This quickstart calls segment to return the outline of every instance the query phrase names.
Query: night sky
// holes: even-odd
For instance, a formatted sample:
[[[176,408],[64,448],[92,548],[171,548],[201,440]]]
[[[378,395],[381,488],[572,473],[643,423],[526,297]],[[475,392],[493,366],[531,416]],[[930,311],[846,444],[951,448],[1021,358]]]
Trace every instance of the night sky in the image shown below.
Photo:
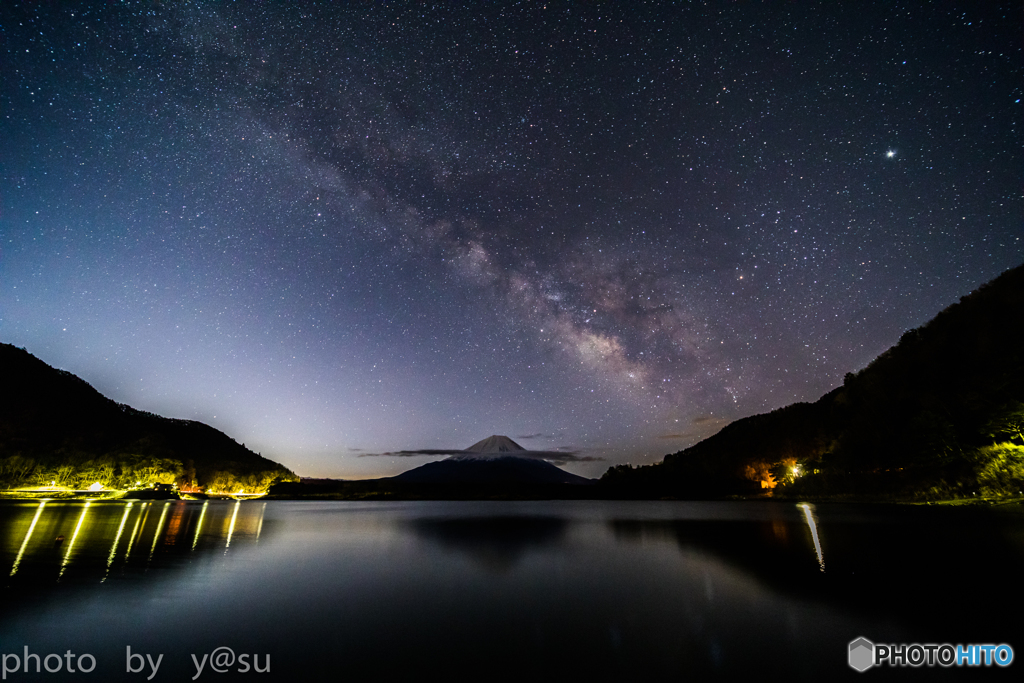
[[[0,50],[0,341],[22,346],[49,364],[75,373],[115,400],[167,416],[202,420],[304,476],[363,477],[399,473],[432,457],[386,455],[402,450],[463,448],[491,434],[505,434],[532,450],[566,450],[565,469],[596,477],[612,464],[654,462],[711,434],[733,419],[820,397],[941,309],[1024,259],[1021,180],[1024,14],[1020,2],[864,3],[337,3],[27,3],[4,1]]]

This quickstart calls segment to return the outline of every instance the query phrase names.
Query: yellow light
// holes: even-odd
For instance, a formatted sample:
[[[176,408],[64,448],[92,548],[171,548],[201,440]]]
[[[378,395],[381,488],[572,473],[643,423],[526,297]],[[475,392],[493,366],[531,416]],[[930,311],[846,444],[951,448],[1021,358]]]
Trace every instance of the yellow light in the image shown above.
[[[196,531],[192,548],[194,551],[197,544],[205,514],[209,501],[205,501],[203,506],[201,512],[199,520],[197,524]]]
[[[235,526],[237,515],[240,505],[240,501],[237,501],[234,507],[233,513],[231,518],[226,541],[225,550],[224,552],[227,553],[228,551]]]
[[[40,516],[47,501],[42,501],[39,506],[33,518],[15,561],[11,571],[10,576],[14,576],[18,569],[20,562]]]
[[[159,519],[157,527],[154,533],[153,542],[148,560],[151,560],[155,552],[155,548],[159,541],[170,502],[165,502]]]
[[[148,519],[149,509],[149,503],[143,503],[139,509],[139,513],[136,520],[132,535],[129,541],[125,555],[125,561],[127,561],[141,524],[144,529],[145,525],[145,521]],[[145,510],[145,514],[143,517],[143,510]]]
[[[66,550],[62,564],[58,576],[58,580],[62,577],[69,562],[75,542],[87,513],[88,513],[91,502],[87,500],[78,521]]]
[[[118,544],[125,526],[126,521],[130,513],[133,504],[130,501],[125,508],[118,530],[109,554],[107,564],[107,573],[101,582],[105,582],[115,556]]]

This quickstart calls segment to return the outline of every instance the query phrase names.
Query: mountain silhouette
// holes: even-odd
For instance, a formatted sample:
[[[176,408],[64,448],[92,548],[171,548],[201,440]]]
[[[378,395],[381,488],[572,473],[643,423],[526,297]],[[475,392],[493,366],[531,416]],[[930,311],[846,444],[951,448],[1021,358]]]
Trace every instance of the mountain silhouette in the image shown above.
[[[97,480],[109,488],[126,488],[138,482],[166,481],[229,490],[265,488],[271,481],[297,479],[296,475],[279,464],[257,454],[218,430],[198,421],[167,418],[115,402],[72,373],[53,368],[22,348],[0,343],[0,374],[3,378],[3,390],[0,394],[0,484],[11,488],[55,481],[71,488],[85,488]]]
[[[407,483],[440,484],[590,484],[592,480],[567,472],[542,459],[543,451],[536,452],[525,449],[507,436],[493,435],[441,461],[428,463],[391,478],[393,481]]]
[[[665,456],[663,462],[638,468],[622,465],[609,469],[600,482],[617,497],[706,497],[759,492],[768,487],[789,495],[846,496],[882,496],[903,499],[932,499],[1019,496],[1024,484],[1024,268],[1018,266],[960,299],[923,326],[906,332],[897,344],[814,403],[796,403],[771,412],[736,420],[714,435],[682,451]]]

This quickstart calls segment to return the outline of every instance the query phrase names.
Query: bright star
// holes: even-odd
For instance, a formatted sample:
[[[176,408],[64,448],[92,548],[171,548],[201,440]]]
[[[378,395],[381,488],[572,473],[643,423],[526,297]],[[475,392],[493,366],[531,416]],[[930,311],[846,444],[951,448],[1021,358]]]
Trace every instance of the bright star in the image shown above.
[[[894,150],[890,150],[886,152],[886,157],[888,158],[892,158],[896,156],[896,151]]]

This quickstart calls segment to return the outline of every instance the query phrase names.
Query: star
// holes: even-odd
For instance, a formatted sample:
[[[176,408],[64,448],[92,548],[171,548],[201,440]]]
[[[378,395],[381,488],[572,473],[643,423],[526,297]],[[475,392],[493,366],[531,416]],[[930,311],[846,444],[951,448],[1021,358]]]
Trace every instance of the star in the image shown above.
[[[502,45],[484,37],[491,14],[464,12],[457,2],[406,14],[377,2],[357,11],[331,3],[297,14],[282,2],[256,10],[164,2],[162,18],[115,8],[94,13],[0,0],[0,23],[11,24],[4,72],[23,74],[24,97],[4,97],[5,209],[22,227],[4,232],[0,338],[89,381],[112,399],[155,413],[212,422],[255,450],[306,476],[363,478],[399,474],[404,459],[349,457],[351,447],[382,453],[506,432],[558,434],[561,446],[608,448],[608,462],[575,462],[575,473],[599,478],[612,462],[648,463],[736,419],[823,396],[912,328],[979,284],[1024,261],[1017,203],[1019,126],[1009,109],[1021,96],[1015,60],[1020,23],[1009,0],[951,3],[993,18],[983,57],[958,12],[922,13],[928,20],[909,23],[896,3],[869,2],[838,38],[828,28],[850,17],[841,7],[800,16],[727,9],[730,40],[717,43],[719,18],[694,16],[682,23],[670,2],[549,14],[533,3],[495,2]],[[902,31],[883,49],[858,52],[856,80],[834,55],[899,22]],[[776,59],[770,48],[740,49],[761,34],[786,34],[803,46]],[[56,60],[40,44],[73,47],[75,59]],[[936,210],[945,205],[962,212],[935,231]],[[914,48],[917,60],[894,70],[894,54]],[[713,52],[678,50],[687,41],[719,44]],[[39,154],[39,139],[61,140],[60,152]],[[617,64],[598,89],[593,80],[606,63]],[[721,83],[708,70],[751,75]],[[818,88],[786,75],[815,72]],[[986,97],[964,97],[982,84]]]

